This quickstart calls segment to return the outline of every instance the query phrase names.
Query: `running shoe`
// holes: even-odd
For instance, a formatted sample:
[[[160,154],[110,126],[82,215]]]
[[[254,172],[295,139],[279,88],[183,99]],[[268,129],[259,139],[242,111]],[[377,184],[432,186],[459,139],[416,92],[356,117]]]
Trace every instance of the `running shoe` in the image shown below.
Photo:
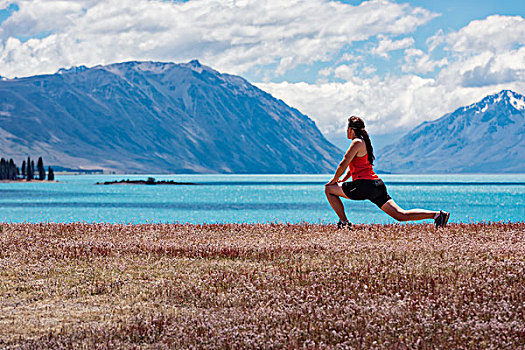
[[[441,210],[437,218],[434,219],[435,227],[437,228],[441,227],[445,227],[449,219],[450,215],[451,214],[442,210]]]
[[[349,222],[348,221],[346,222],[339,221],[337,224],[337,229],[350,229],[352,226],[353,225]]]

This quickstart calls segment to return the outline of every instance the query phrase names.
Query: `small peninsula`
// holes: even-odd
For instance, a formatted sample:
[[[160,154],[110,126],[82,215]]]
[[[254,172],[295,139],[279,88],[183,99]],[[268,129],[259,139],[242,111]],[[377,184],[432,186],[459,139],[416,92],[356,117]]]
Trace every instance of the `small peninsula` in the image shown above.
[[[127,179],[125,180],[115,181],[97,182],[96,185],[124,185],[128,184],[139,185],[199,185],[198,183],[186,182],[176,182],[171,180],[169,181],[156,181],[153,177],[152,179],[151,177],[146,180],[131,180]]]

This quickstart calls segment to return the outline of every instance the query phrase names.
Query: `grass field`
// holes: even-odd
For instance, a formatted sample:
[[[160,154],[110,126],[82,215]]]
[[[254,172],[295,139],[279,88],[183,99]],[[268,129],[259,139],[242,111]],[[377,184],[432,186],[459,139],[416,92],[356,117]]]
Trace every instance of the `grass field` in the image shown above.
[[[74,224],[4,224],[0,228],[0,348],[40,349],[45,348],[154,348],[297,348],[478,349],[482,348],[507,349],[525,348],[525,223],[457,224],[438,230],[429,225],[375,225],[339,231],[332,225],[240,224],[206,225],[151,224],[146,225]]]

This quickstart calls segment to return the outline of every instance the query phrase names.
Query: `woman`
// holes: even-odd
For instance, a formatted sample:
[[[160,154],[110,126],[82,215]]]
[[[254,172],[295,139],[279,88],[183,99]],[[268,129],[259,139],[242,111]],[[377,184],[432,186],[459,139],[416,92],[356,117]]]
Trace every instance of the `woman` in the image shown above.
[[[325,186],[325,193],[330,204],[339,217],[338,228],[349,227],[351,226],[346,216],[343,204],[340,197],[356,200],[370,200],[386,213],[398,221],[410,221],[428,219],[434,219],[435,227],[446,227],[450,214],[442,210],[438,212],[421,209],[405,210],[398,206],[388,194],[384,182],[374,173],[372,164],[375,159],[371,142],[362,119],[355,116],[348,118],[347,138],[352,140],[351,145],[337,168],[334,177]],[[343,179],[339,180],[347,168],[347,172]],[[352,182],[345,182],[352,176]]]

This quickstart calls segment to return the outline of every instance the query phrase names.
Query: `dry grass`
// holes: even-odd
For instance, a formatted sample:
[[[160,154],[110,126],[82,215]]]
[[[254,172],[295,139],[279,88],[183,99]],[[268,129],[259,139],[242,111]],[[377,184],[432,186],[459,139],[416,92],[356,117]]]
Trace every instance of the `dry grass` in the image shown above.
[[[435,230],[431,225],[374,225],[347,231],[337,231],[332,225],[284,224],[179,225],[174,224],[122,225],[76,223],[72,224],[2,224],[0,235],[0,348],[38,349],[43,348],[155,348],[378,348],[399,349],[426,348],[511,349],[525,347],[525,224],[452,224],[447,229]]]

